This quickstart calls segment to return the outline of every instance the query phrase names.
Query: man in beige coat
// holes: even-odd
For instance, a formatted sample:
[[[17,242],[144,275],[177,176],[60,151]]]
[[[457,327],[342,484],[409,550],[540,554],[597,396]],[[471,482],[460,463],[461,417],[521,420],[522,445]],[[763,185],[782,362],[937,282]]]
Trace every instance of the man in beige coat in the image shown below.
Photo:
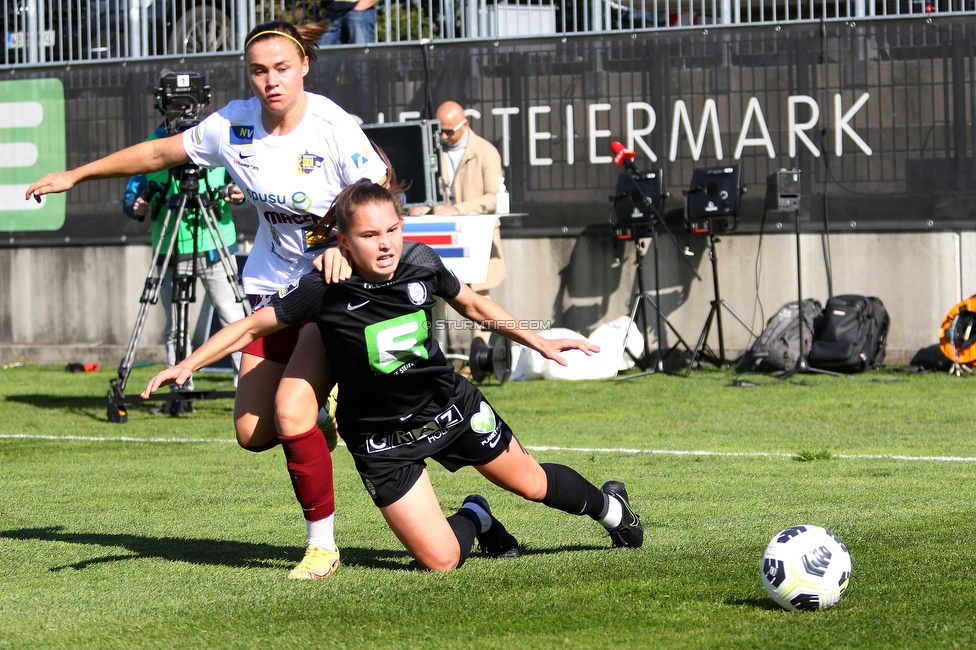
[[[500,153],[491,143],[473,132],[469,125],[461,105],[453,101],[447,101],[439,107],[436,116],[441,126],[441,176],[446,192],[447,204],[435,206],[431,209],[426,207],[411,207],[409,214],[415,216],[431,213],[435,215],[478,214],[491,214],[496,212],[496,197],[503,175]],[[488,297],[490,289],[500,285],[507,275],[502,253],[500,225],[496,224],[486,282],[471,285],[472,289]],[[467,332],[448,329],[447,337],[450,353],[467,354],[472,336],[463,336]],[[464,319],[457,318],[458,323]]]

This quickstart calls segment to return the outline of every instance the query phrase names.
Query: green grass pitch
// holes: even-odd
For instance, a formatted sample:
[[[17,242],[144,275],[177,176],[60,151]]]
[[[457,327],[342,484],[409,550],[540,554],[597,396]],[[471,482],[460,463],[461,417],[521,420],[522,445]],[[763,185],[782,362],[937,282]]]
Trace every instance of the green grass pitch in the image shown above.
[[[338,538],[343,562],[334,578],[308,584],[284,577],[303,554],[304,528],[279,449],[253,455],[234,445],[230,399],[199,403],[196,413],[174,418],[134,406],[125,425],[107,422],[105,396],[112,370],[72,375],[60,367],[24,366],[0,371],[0,648],[917,648],[972,647],[976,638],[976,503],[974,379],[877,371],[847,378],[802,375],[785,382],[750,377],[758,386],[739,386],[732,371],[696,370],[689,378],[655,375],[623,382],[535,382],[485,386],[484,393],[539,460],[569,464],[598,485],[611,478],[624,480],[647,529],[642,550],[614,550],[600,525],[528,503],[489,484],[471,469],[452,474],[431,464],[431,476],[445,510],[452,513],[467,493],[481,493],[526,549],[521,560],[490,560],[474,555],[460,571],[434,574],[418,570],[372,506],[344,446],[335,451]],[[826,612],[783,612],[767,598],[758,575],[762,552],[773,534],[801,522],[827,526],[842,538],[854,557],[850,589],[838,605]],[[201,374],[197,386],[229,388],[228,375]],[[134,393],[155,369],[138,368],[128,383]]]

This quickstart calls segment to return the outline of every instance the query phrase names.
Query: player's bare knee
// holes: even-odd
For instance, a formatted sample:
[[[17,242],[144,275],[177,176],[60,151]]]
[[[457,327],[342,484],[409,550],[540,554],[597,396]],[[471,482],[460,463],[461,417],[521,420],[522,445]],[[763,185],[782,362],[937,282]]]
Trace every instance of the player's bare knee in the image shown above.
[[[522,497],[530,501],[536,502],[540,502],[546,497],[546,487],[545,483],[539,484],[535,482],[528,488],[519,493]]]
[[[284,410],[276,413],[275,421],[278,434],[283,437],[290,437],[299,436],[307,432],[315,422],[313,418],[310,423],[303,418],[292,416],[290,411]]]
[[[450,571],[456,569],[459,561],[459,557],[457,553],[451,554],[440,555],[436,557],[430,557],[418,558],[418,562],[426,569],[432,571]]]
[[[248,426],[238,421],[239,422],[235,422],[235,432],[238,445],[245,450],[250,450],[250,445],[253,437],[254,431],[253,427]]]
[[[304,406],[298,400],[294,399],[294,394],[279,391],[276,395],[275,400],[275,421],[279,435],[288,436],[299,435],[308,429],[308,427],[302,430],[298,430],[298,419],[297,415]]]
[[[254,452],[261,452],[272,448],[278,444],[277,435],[276,431],[265,431],[260,427],[255,427],[249,423],[236,420],[235,425],[237,443],[243,450]]]
[[[535,502],[541,502],[546,496],[548,487],[548,483],[546,475],[540,468],[538,472],[532,472],[525,475],[521,476],[517,484],[509,487],[511,491],[528,500]]]

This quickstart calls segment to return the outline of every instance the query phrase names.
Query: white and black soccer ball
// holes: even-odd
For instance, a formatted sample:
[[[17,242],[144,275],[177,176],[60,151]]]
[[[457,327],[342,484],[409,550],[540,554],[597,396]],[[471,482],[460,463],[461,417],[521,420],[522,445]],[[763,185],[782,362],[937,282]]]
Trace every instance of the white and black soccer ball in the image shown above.
[[[847,548],[836,535],[826,528],[810,525],[800,525],[785,529],[772,538],[763,556],[761,568],[761,578],[766,591],[775,602],[786,610],[825,610],[836,604],[846,591],[851,576],[852,560]]]

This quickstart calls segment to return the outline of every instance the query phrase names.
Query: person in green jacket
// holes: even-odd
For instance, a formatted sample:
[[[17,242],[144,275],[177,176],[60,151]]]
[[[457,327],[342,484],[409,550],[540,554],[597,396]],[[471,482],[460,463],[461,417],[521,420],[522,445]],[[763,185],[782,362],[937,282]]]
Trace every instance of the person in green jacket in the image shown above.
[[[176,275],[186,278],[194,275],[200,280],[222,327],[246,316],[244,304],[237,301],[235,293],[220,260],[218,252],[221,242],[215,240],[198,209],[193,209],[193,202],[188,202],[177,232],[177,240],[171,265]],[[154,249],[162,235],[164,217],[170,197],[179,193],[179,168],[129,178],[123,202],[123,210],[128,217],[139,220],[150,217],[150,231]],[[231,268],[236,275],[237,233],[230,205],[243,203],[245,197],[224,168],[200,169],[199,193],[206,199],[216,192],[220,197],[213,205],[216,227],[228,249]],[[156,94],[157,108],[166,117],[147,141],[172,135],[184,129],[182,119],[197,108],[183,103],[163,104],[165,96],[161,91],[164,78],[177,73],[163,71]],[[173,273],[167,272],[160,287],[160,298],[166,309],[165,339],[167,362],[170,366],[177,364],[178,332],[174,325],[178,317],[178,305],[173,302]],[[203,328],[201,336],[193,336],[203,341],[207,337],[208,313],[205,302],[197,329]],[[168,226],[168,237],[162,250],[168,246],[176,218],[175,208]],[[240,353],[235,353],[232,358],[236,381],[240,363]]]

